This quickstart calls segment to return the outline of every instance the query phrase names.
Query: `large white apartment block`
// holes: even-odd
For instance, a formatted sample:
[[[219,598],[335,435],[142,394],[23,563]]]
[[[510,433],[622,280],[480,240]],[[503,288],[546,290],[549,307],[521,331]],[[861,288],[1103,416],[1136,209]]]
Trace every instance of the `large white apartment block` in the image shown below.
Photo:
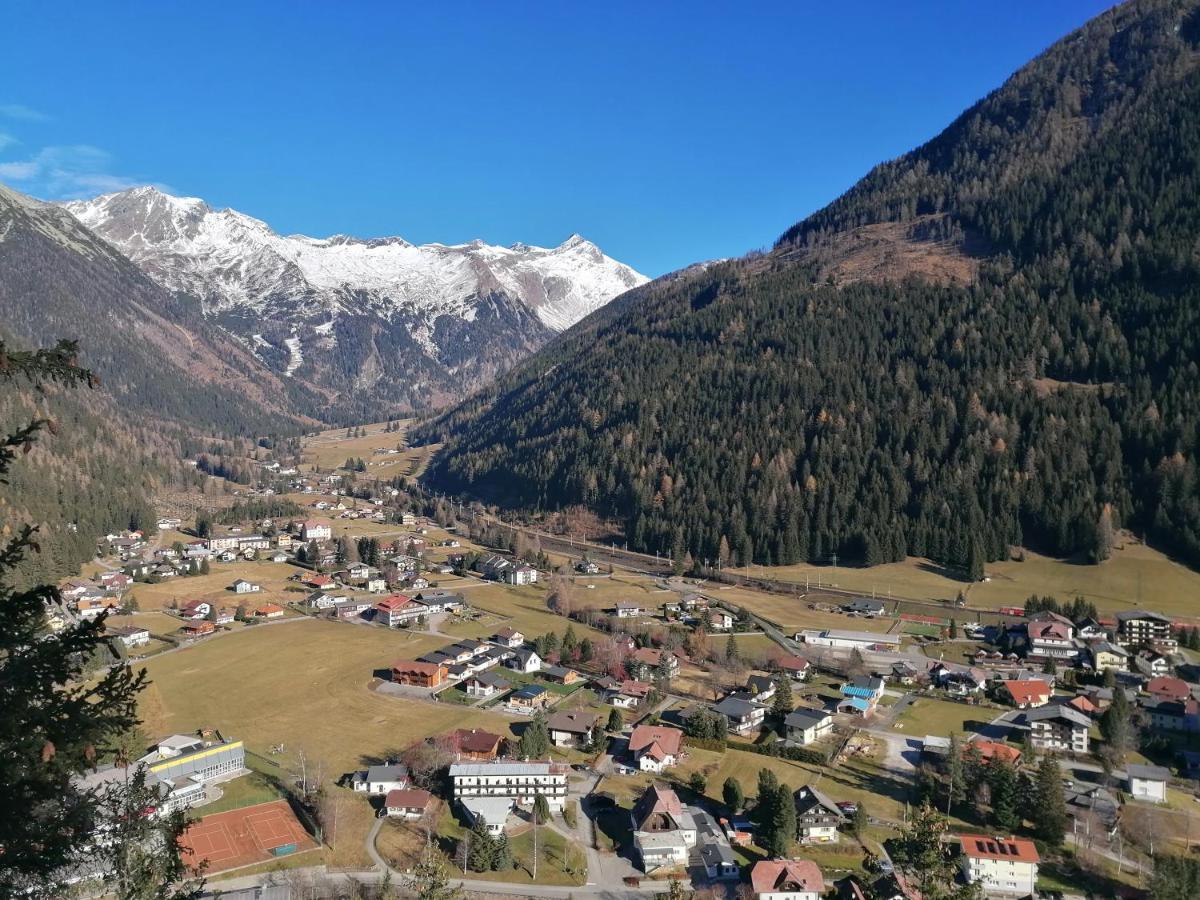
[[[552,810],[561,810],[567,798],[567,767],[547,762],[486,762],[482,763],[464,763],[451,765],[449,774],[452,782],[454,799],[462,801],[474,798],[505,798],[518,805],[529,805],[539,795],[544,796]]]

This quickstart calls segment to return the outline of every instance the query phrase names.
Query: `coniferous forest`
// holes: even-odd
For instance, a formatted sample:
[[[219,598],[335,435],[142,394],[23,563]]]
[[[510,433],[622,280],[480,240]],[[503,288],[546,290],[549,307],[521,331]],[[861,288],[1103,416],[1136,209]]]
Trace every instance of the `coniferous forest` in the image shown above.
[[[1200,566],[1200,206],[1200,15],[1195,1],[1124,3],[1049,49],[926,145],[874,170],[841,199],[787,231],[769,252],[683,271],[626,294],[466,403],[425,423],[412,438],[447,442],[425,476],[430,485],[533,511],[583,504],[620,524],[633,548],[741,563],[825,562],[832,554],[874,563],[916,554],[971,570],[1021,544],[1054,554],[1104,558],[1116,527],[1131,527],[1158,547]]]

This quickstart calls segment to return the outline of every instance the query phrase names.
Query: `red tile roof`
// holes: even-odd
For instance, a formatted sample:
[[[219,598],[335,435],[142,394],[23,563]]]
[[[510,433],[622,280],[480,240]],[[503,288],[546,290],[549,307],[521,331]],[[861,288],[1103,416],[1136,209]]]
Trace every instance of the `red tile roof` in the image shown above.
[[[778,663],[781,668],[788,671],[804,671],[811,665],[809,661],[803,657],[793,656],[784,656],[779,659]]]
[[[683,736],[683,732],[675,728],[660,726],[638,725],[632,732],[629,741],[629,749],[631,753],[636,753],[644,748],[648,750],[656,743],[664,754],[678,757]]]
[[[1177,677],[1165,676],[1160,676],[1151,679],[1145,686],[1145,690],[1152,695],[1182,701],[1187,700],[1191,695],[1191,687],[1187,682]]]
[[[418,789],[394,789],[387,793],[385,803],[386,808],[398,808],[411,809],[416,808],[425,809],[433,798],[429,791]]]
[[[977,749],[984,761],[989,761],[994,758],[999,758],[1007,762],[1015,764],[1022,756],[1021,751],[1005,744],[983,739],[975,739],[968,744],[968,748],[972,747]]]
[[[393,594],[379,601],[375,604],[375,608],[380,611],[389,612],[407,608],[418,604],[410,598],[404,595],[398,594]]]
[[[755,893],[798,891],[824,892],[824,879],[820,869],[815,862],[808,860],[763,860],[756,863],[751,872],[751,884]]]
[[[1033,841],[1012,837],[991,837],[979,835],[959,835],[962,852],[967,857],[1038,864],[1041,858]]]
[[[470,729],[472,730],[460,729],[453,734],[455,743],[460,751],[468,753],[492,753],[496,751],[502,738],[500,735],[481,730]]]
[[[1016,704],[1030,703],[1036,700],[1048,700],[1052,692],[1050,686],[1044,682],[1036,679],[1009,681],[1001,682]]]
[[[398,660],[392,664],[392,670],[394,673],[418,675],[429,677],[437,676],[439,672],[444,671],[444,667],[437,664],[421,662],[409,660]]]

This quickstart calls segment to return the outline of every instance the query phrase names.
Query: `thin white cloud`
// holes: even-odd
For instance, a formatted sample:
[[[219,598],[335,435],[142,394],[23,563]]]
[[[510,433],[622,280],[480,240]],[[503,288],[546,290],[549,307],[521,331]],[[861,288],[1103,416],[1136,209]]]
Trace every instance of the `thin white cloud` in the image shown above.
[[[61,200],[88,198],[99,194],[119,191],[145,184],[146,180],[116,174],[111,171],[113,160],[109,153],[90,144],[47,146],[28,159],[0,163],[0,178],[18,183],[22,189],[46,199]],[[156,185],[167,190],[166,185]]]
[[[0,104],[0,116],[12,119],[35,122],[42,122],[49,121],[51,117],[46,114],[22,104]]]
[[[0,132],[0,150],[2,150],[6,147],[19,143],[18,139],[11,135]]]

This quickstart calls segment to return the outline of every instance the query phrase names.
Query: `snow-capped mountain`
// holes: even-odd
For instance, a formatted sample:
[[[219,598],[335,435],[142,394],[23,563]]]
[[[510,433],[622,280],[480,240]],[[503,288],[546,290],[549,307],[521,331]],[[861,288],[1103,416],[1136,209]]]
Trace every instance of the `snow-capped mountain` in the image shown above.
[[[398,237],[367,240],[341,235],[321,239],[275,233],[266,223],[233,210],[215,210],[199,199],[177,197],[146,187],[63,204],[79,221],[120,250],[153,279],[167,288],[199,298],[205,314],[223,326],[276,371],[310,380],[340,393],[347,388],[372,391],[402,407],[422,406],[475,387],[616,296],[647,281],[643,275],[603,254],[595,245],[575,234],[556,248],[491,246],[479,241],[458,245],[414,245]],[[397,375],[410,376],[397,390],[388,390],[380,380]]]

